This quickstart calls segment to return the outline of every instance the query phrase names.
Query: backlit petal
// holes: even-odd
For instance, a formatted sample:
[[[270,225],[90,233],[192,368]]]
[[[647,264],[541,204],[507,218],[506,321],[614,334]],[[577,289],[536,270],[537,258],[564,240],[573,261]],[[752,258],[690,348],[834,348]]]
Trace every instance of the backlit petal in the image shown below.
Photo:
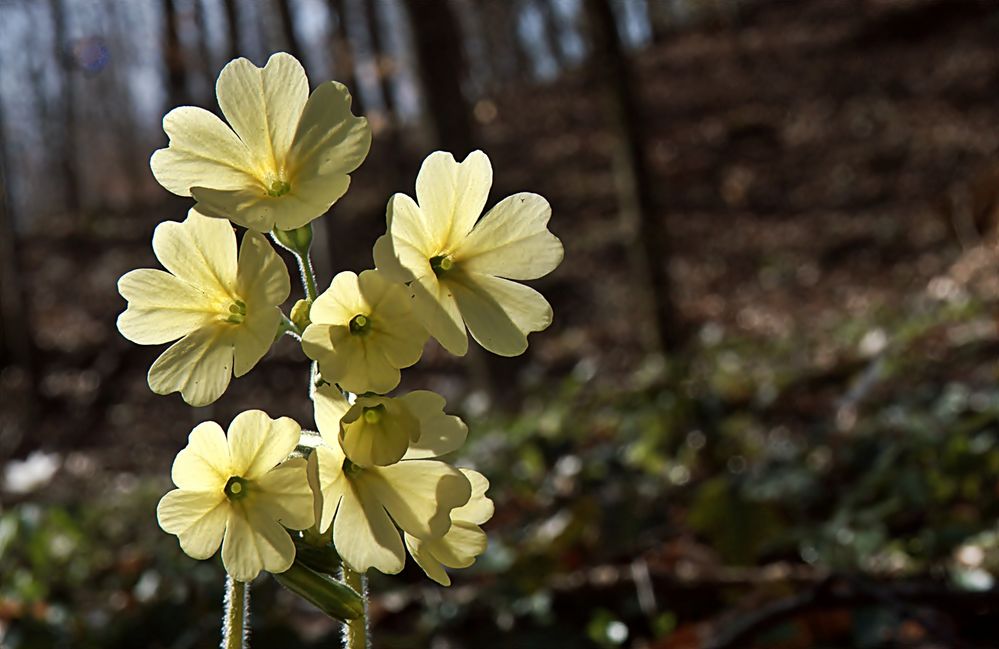
[[[183,222],[165,221],[156,226],[153,237],[153,249],[158,259],[168,271],[217,299],[224,299],[234,291],[237,272],[236,239],[232,226],[226,221],[207,217],[191,209]]]
[[[208,421],[200,424],[191,431],[187,445],[176,457],[173,464],[171,476],[173,481],[179,488],[187,490],[223,493],[226,482],[231,475],[231,466],[229,449],[224,431],[216,422]]]
[[[163,127],[169,138],[169,146],[154,153],[150,161],[152,172],[158,182],[169,191],[181,196],[190,196],[190,188],[196,186],[208,186],[220,189],[231,189],[260,186],[254,174],[256,166],[246,145],[215,115],[204,109],[188,106],[172,109],[163,119]]]
[[[296,446],[301,435],[301,427],[293,420],[287,417],[272,419],[264,412],[259,410],[250,410],[239,413],[231,422],[228,432],[228,440],[232,461],[232,470],[234,474],[250,480],[259,479],[287,457]]]
[[[413,295],[413,307],[419,321],[431,336],[435,338],[446,350],[455,355],[462,356],[467,352],[468,343],[465,325],[451,289],[447,283],[439,282],[432,272],[409,285]]]
[[[195,559],[207,559],[217,551],[226,529],[226,518],[228,511],[228,502],[221,491],[213,492],[189,491],[177,489],[169,492],[160,500],[157,509],[157,517],[161,528],[166,532],[177,535],[184,552]]]
[[[517,356],[527,349],[527,333],[546,329],[552,321],[552,309],[543,296],[532,288],[504,279],[490,276],[459,273],[450,278],[448,282],[463,318],[474,338],[485,349],[502,356]]]
[[[451,154],[439,151],[431,154],[424,160],[416,181],[417,201],[425,219],[425,226],[429,231],[430,237],[439,252],[453,252],[472,228],[482,212],[492,183],[492,169],[488,158],[481,150],[470,153],[463,162],[457,163]]]
[[[286,265],[263,236],[255,232],[246,232],[240,246],[238,261],[237,286],[239,295],[245,300],[249,309],[253,310],[282,304],[290,295],[290,279]]]
[[[185,402],[193,406],[204,406],[217,400],[225,390],[231,380],[233,361],[233,341],[228,331],[218,326],[211,326],[194,331],[172,345],[153,363],[148,373],[148,383],[153,392],[164,395],[180,391]]]
[[[351,407],[347,400],[336,386],[325,384],[316,389],[314,396],[314,413],[316,424],[324,440],[332,446],[337,446],[340,432],[340,422],[343,416]]]
[[[284,527],[296,530],[304,529],[311,526],[315,521],[313,506],[313,493],[309,485],[306,469],[307,461],[303,458],[293,458],[286,461],[255,480],[252,486],[254,499],[253,506],[258,508],[268,517],[281,523]]]
[[[399,527],[418,538],[429,538],[443,535],[450,528],[450,511],[466,503],[471,493],[469,482],[461,473],[446,463],[429,460],[414,460],[401,462],[388,466],[367,469],[351,480],[357,485],[357,492],[372,494],[385,508]]]
[[[561,242],[546,227],[552,212],[547,200],[537,194],[521,193],[506,198],[490,210],[476,225],[470,234],[455,253],[454,258],[465,271],[521,280],[535,279],[550,273],[563,259],[563,248]]]
[[[289,157],[289,171],[297,181],[292,188],[294,192],[301,180],[320,175],[326,177],[328,184],[353,171],[361,164],[367,155],[371,144],[371,132],[366,118],[353,116],[350,109],[351,97],[345,85],[333,81],[320,84],[309,98],[297,127]],[[325,199],[328,205],[340,197],[330,190]]]
[[[119,317],[117,323],[118,329],[125,338],[138,344],[159,344],[175,340],[218,319],[216,301],[194,286],[163,271],[152,269],[137,269],[127,273],[118,280],[118,291],[129,303],[127,309]]]
[[[444,414],[445,399],[432,391],[418,390],[399,397],[419,419],[421,433],[419,439],[411,443],[409,449],[405,455],[405,459],[426,459],[440,456],[457,450],[465,442],[468,428],[459,417]]]
[[[373,494],[360,488],[349,488],[344,491],[333,525],[333,541],[339,555],[354,571],[363,572],[372,567],[386,574],[397,574],[404,566],[405,552],[400,534],[382,505]]]
[[[248,504],[241,503],[230,508],[222,551],[222,558],[226,570],[236,581],[247,582],[252,581],[262,569],[274,573],[284,572],[291,566],[295,555],[294,543],[288,533],[279,523],[267,517],[266,513]]]
[[[236,59],[227,64],[220,73],[216,87],[218,101],[224,115],[235,131],[248,148],[255,160],[263,161],[278,173],[291,146],[295,131],[308,97],[308,81],[302,65],[288,53],[278,53],[271,56],[264,68],[259,68],[245,58]]]

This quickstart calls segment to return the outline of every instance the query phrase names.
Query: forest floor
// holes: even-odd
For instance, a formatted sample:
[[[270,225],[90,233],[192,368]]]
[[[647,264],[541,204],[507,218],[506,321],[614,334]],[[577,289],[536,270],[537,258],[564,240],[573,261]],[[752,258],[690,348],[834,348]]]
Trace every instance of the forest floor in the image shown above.
[[[684,30],[635,53],[658,203],[671,238],[669,265],[679,310],[694,332],[684,356],[694,367],[710,365],[706,378],[730,406],[778,402],[766,423],[806,435],[809,415],[782,412],[780,399],[789,393],[816,418],[844,417],[842,403],[881,351],[909,342],[906,326],[939,311],[962,314],[944,336],[922,329],[919,348],[948,358],[942,348],[971,340],[994,352],[994,305],[999,292],[999,259],[992,248],[999,139],[999,11],[984,2],[813,1],[764,3],[726,22]],[[223,421],[249,406],[311,422],[303,356],[287,338],[277,345],[263,370],[236,381],[220,403],[193,412],[177,396],[155,397],[144,383],[145,370],[161,350],[135,347],[121,340],[112,323],[124,305],[114,289],[118,276],[135,267],[156,265],[147,244],[157,218],[179,218],[183,203],[172,202],[134,213],[58,220],[17,242],[36,348],[34,378],[9,367],[0,372],[0,456],[22,457],[39,448],[65,456],[64,473],[74,475],[73,465],[108,475],[162,475],[192,425],[209,417]],[[475,104],[482,145],[493,161],[497,179],[490,203],[514,191],[539,192],[553,203],[552,229],[566,244],[566,260],[557,272],[536,284],[552,302],[557,320],[550,331],[532,338],[529,356],[516,362],[475,359],[461,366],[433,346],[402,387],[430,387],[446,395],[457,411],[482,419],[491,431],[505,415],[481,418],[483,397],[533,423],[543,438],[546,419],[536,417],[539,397],[556,399],[565,381],[595,382],[584,397],[568,396],[567,403],[590,405],[613,386],[648,386],[658,367],[643,344],[647,323],[641,298],[645,280],[633,271],[634,226],[617,214],[612,165],[614,145],[583,69],[554,82],[502,89]],[[319,266],[359,270],[371,264],[367,246],[383,231],[383,202],[391,191],[411,191],[419,158],[386,149],[377,136],[374,150],[332,219],[341,228]],[[974,356],[948,366],[946,380],[992,381],[994,361]],[[522,493],[498,513],[498,526],[511,530],[551,504],[530,503]],[[742,384],[738,375],[763,365],[775,381],[776,397]],[[557,464],[562,455],[543,447],[536,462]],[[504,395],[488,389],[512,378],[520,388]],[[60,488],[50,498],[72,499],[73,491]],[[618,560],[624,552],[598,554],[601,560]],[[731,366],[731,348],[746,356]],[[662,647],[702,646],[675,641]],[[560,569],[575,564],[561,556]],[[663,395],[649,391],[650,404]]]

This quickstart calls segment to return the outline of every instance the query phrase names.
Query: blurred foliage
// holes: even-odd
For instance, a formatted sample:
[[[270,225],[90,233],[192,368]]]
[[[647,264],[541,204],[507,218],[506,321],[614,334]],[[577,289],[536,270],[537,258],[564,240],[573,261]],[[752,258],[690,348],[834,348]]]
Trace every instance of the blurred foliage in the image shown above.
[[[490,525],[490,548],[473,568],[457,573],[455,588],[433,588],[411,564],[399,580],[373,578],[379,644],[388,647],[428,646],[435,636],[462,647],[472,637],[477,647],[542,646],[616,647],[644,637],[668,642],[745,596],[751,584],[719,585],[731,571],[777,564],[888,579],[943,574],[960,589],[989,589],[998,559],[999,387],[995,381],[995,327],[979,305],[918,304],[907,317],[875,315],[863,323],[847,322],[819,336],[836,341],[827,361],[817,365],[808,345],[706,336],[691,358],[671,365],[650,361],[624,381],[604,381],[594,361],[583,359],[559,386],[538,382],[519,412],[469,416],[473,441],[464,460],[490,475],[498,512]],[[46,502],[23,502],[0,512],[0,619],[7,627],[4,647],[192,647],[216,634],[222,575],[217,561],[192,562],[155,526],[152,511],[166,483],[116,479],[59,496],[58,479]],[[321,646],[337,633],[265,578],[254,591],[255,645]],[[904,628],[896,612],[877,606],[856,608],[847,624],[853,646],[882,646],[885,629]],[[651,609],[642,597],[635,566],[647,571],[660,598]],[[798,621],[774,626],[759,640],[783,647],[781,635],[800,633]],[[662,601],[670,587],[683,597]],[[787,591],[777,583],[771,595]]]

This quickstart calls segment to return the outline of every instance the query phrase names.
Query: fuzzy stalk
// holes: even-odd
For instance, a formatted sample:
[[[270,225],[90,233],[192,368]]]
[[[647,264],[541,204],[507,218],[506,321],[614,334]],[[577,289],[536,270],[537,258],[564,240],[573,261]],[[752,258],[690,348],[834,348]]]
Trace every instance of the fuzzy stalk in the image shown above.
[[[224,612],[221,649],[247,649],[248,645],[249,619],[249,588],[246,583],[235,580],[227,574],[224,603]]]

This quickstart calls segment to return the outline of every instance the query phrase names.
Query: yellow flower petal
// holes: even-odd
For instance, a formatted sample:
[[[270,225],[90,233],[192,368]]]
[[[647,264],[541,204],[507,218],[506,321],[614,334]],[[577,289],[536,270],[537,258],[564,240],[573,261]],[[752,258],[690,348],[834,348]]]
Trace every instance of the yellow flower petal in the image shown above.
[[[376,270],[366,270],[359,277],[348,271],[339,273],[326,291],[317,298],[310,312],[312,322],[303,334],[302,343],[305,354],[318,362],[323,379],[354,393],[373,392],[386,393],[398,385],[401,368],[414,364],[422,354],[426,334],[413,313],[409,296],[403,287],[391,283]],[[351,324],[356,316],[365,316],[364,331],[354,331]]]
[[[168,492],[160,501],[157,508],[157,517],[161,528],[166,532],[177,535],[184,552],[195,559],[206,559],[214,554],[221,542],[226,529],[226,518],[228,510],[228,503],[222,491],[209,492],[193,491],[183,491],[179,489]]]
[[[210,218],[191,209],[183,222],[165,221],[156,227],[153,237],[153,248],[157,258],[170,273],[213,296],[227,296],[234,291],[237,274],[236,239],[233,229],[227,221]]]
[[[465,324],[449,283],[441,282],[432,273],[413,282],[410,286],[413,296],[413,309],[419,320],[429,333],[449,352],[460,357],[467,353],[468,343]]]
[[[152,365],[148,373],[148,383],[153,392],[164,395],[180,391],[185,402],[193,406],[203,406],[213,402],[224,392],[231,378],[233,361],[233,343],[228,331],[213,327],[193,331],[167,349]]]
[[[408,393],[400,398],[418,418],[421,433],[419,439],[411,443],[403,459],[426,459],[440,456],[457,450],[465,442],[467,435],[467,427],[459,417],[444,414],[445,399],[434,392],[421,390]]]
[[[222,558],[226,570],[236,581],[247,582],[252,581],[262,569],[274,573],[285,572],[293,562],[295,554],[294,543],[285,529],[278,523],[256,508],[238,504],[230,507],[222,550]]]
[[[436,248],[436,254],[452,252],[470,231],[481,214],[492,183],[492,169],[488,158],[481,150],[470,153],[463,162],[457,163],[450,153],[438,151],[431,154],[424,160],[416,181],[417,201],[425,218],[425,225]]]
[[[213,186],[222,189],[232,189],[249,185],[260,185],[255,176],[255,165],[246,146],[217,116],[201,108],[186,106],[173,109],[163,118],[163,127],[169,138],[169,146],[154,153],[149,163],[155,178],[166,189],[179,196],[190,196],[190,189],[211,179]]]
[[[510,279],[528,280],[542,277],[556,268],[563,259],[563,248],[560,240],[547,230],[547,224],[551,215],[551,208],[546,199],[534,193],[519,193],[502,200],[485,215],[454,253],[454,259],[466,272],[487,274]]]
[[[272,419],[264,412],[259,410],[250,410],[239,413],[232,421],[228,430],[228,443],[230,450],[233,474],[249,480],[259,479],[285,459],[297,445],[301,435],[301,427],[293,420],[287,417]]]
[[[252,489],[253,506],[259,509],[262,515],[278,522],[285,527],[295,530],[304,529],[314,524],[313,493],[309,485],[306,469],[307,463],[304,458],[294,458],[285,461],[253,482]]]
[[[419,538],[429,538],[443,535],[450,528],[450,510],[467,503],[471,490],[468,480],[454,468],[442,462],[427,460],[411,460],[397,463],[389,466],[365,469],[353,481],[358,492],[370,494],[383,505],[401,529]]]
[[[234,376],[239,377],[245,375],[257,364],[270,349],[273,344],[281,319],[281,311],[276,307],[265,307],[264,311],[249,311],[244,322],[233,332],[234,340]]]
[[[452,513],[452,519],[465,521],[476,524],[483,524],[493,516],[494,510],[493,502],[485,495],[490,485],[487,479],[480,473],[471,469],[461,468],[460,472],[469,480],[471,487],[471,495],[467,504],[455,509]]]
[[[435,559],[447,567],[457,569],[469,567],[474,563],[476,557],[482,554],[486,549],[488,542],[486,534],[476,525],[467,522],[455,520],[445,537],[432,539],[424,542]]]
[[[354,404],[342,418],[342,433],[339,441],[346,455],[353,463],[363,467],[375,465],[383,466],[398,462],[406,452],[412,439],[418,438],[420,433],[420,423],[403,400],[383,397],[358,397]]]
[[[290,278],[285,264],[265,238],[256,232],[248,232],[244,235],[239,249],[238,268],[236,283],[238,293],[246,302],[249,311],[265,306],[281,305],[290,295]]]
[[[138,269],[125,274],[118,282],[119,293],[129,302],[128,307],[119,317],[117,323],[118,329],[125,338],[138,344],[159,344],[175,340],[213,321],[217,316],[215,301],[192,285],[163,271],[152,269]]]
[[[292,146],[288,156],[288,164],[292,177],[324,176],[328,185],[345,181],[347,174],[358,168],[368,154],[371,142],[371,132],[366,118],[353,116],[350,109],[351,97],[345,85],[332,81],[320,85],[310,96],[298,123]],[[331,186],[321,200],[330,204],[340,197]]]
[[[222,69],[216,87],[219,105],[229,124],[249,150],[254,160],[269,162],[271,171],[283,171],[277,168],[290,150],[296,128],[308,98],[308,82],[304,69],[294,57],[285,53],[278,53],[271,56],[264,68],[259,68],[245,58],[234,59]]]
[[[316,389],[313,397],[314,401],[314,417],[320,433],[326,443],[332,446],[339,446],[340,423],[343,416],[350,409],[351,405],[339,390],[334,385],[324,384]]]
[[[355,571],[364,572],[373,567],[386,574],[396,574],[403,568],[405,560],[405,550],[399,533],[386,511],[373,494],[362,489],[348,489],[343,492],[333,525],[333,539],[335,547],[343,560]]]
[[[322,533],[328,530],[333,521],[343,494],[351,489],[342,468],[345,457],[338,444],[318,446],[309,457],[310,470],[314,473],[313,477],[316,481],[317,492],[322,501],[321,514],[319,518],[319,528]]]
[[[451,580],[444,567],[441,562],[436,559],[431,551],[429,542],[425,542],[406,533],[405,538],[405,543],[411,555],[423,571],[433,580],[443,586],[451,586]]]
[[[501,278],[478,274],[462,273],[457,274],[447,282],[471,334],[480,345],[487,350],[502,356],[516,356],[527,350],[527,333],[546,329],[552,322],[552,309],[543,296],[532,288]]]
[[[388,203],[386,215],[389,234],[384,235],[377,240],[374,249],[374,261],[379,270],[385,271],[395,282],[407,282],[433,273],[428,260],[440,251],[422,211],[412,198],[402,193],[397,193],[391,197]]]
[[[214,492],[221,494],[231,474],[231,466],[229,449],[224,431],[218,424],[212,421],[206,421],[197,426],[190,432],[188,444],[176,457],[172,467],[172,481],[181,489],[196,491]]]

